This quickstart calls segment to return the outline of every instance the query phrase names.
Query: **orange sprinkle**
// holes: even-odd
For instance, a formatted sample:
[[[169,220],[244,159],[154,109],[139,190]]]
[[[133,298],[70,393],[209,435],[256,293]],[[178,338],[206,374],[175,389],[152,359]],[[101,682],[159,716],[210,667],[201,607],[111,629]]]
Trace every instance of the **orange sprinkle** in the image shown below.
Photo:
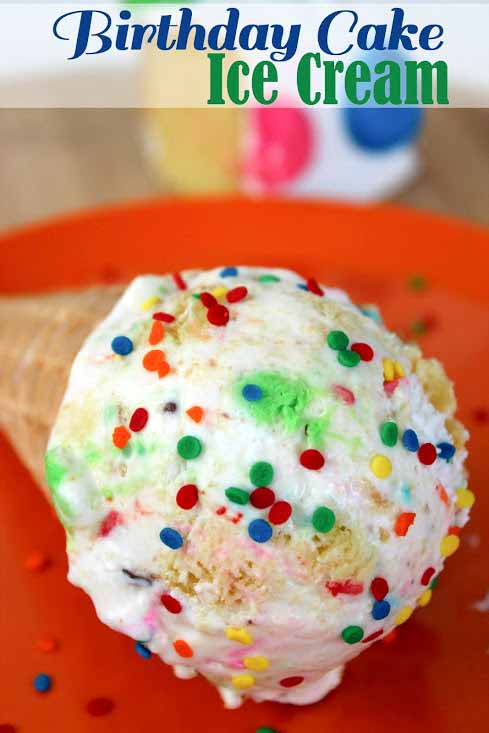
[[[448,530],[448,534],[451,535],[455,535],[459,536],[461,533],[461,529],[463,528],[456,526],[451,526]]]
[[[143,359],[143,367],[149,371],[157,371],[159,366],[165,359],[165,355],[163,351],[159,350],[149,350],[145,355]]]
[[[175,650],[178,655],[185,658],[189,658],[193,656],[193,651],[191,647],[184,640],[178,639],[173,644]]]
[[[51,653],[57,650],[58,646],[58,642],[54,637],[46,636],[47,637],[42,637],[36,642],[36,646],[41,652],[46,653]]]
[[[40,572],[46,569],[49,564],[49,559],[47,555],[43,552],[39,550],[33,550],[27,557],[24,563],[24,567],[28,570],[32,572]]]
[[[443,485],[439,483],[436,485],[436,489],[441,501],[447,505],[449,504],[449,498],[447,493]]]
[[[119,426],[114,429],[112,436],[113,443],[117,448],[121,449],[125,448],[127,444],[131,437],[131,434],[128,429],[124,426]]]
[[[165,330],[162,322],[158,320],[154,320],[152,326],[151,331],[149,337],[149,343],[152,345],[156,345],[162,341],[165,334]]]
[[[415,519],[416,514],[412,512],[406,512],[400,514],[397,518],[394,529],[395,533],[399,536],[405,536]]]
[[[151,372],[156,371],[161,379],[170,372],[170,365],[165,360],[165,355],[163,351],[159,350],[152,350],[147,352],[143,359],[143,365],[145,369]]]
[[[170,371],[170,365],[165,361],[163,361],[159,366],[157,370],[159,378],[162,378],[166,376]]]
[[[204,413],[204,411],[202,407],[198,406],[193,406],[186,411],[186,413],[194,422],[199,423],[200,423],[203,417]]]

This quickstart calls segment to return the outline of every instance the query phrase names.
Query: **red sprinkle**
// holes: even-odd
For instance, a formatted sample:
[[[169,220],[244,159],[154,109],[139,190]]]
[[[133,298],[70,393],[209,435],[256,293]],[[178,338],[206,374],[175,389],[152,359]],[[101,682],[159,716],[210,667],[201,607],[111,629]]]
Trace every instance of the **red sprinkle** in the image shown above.
[[[232,523],[234,524],[238,524],[244,516],[243,513],[239,512],[235,515],[235,516],[231,518]]]
[[[213,325],[218,326],[224,326],[228,323],[229,317],[229,312],[227,308],[222,305],[218,304],[209,308],[207,312],[207,318],[209,322]]]
[[[381,629],[374,632],[368,636],[363,639],[362,642],[363,644],[371,642],[380,637],[383,633],[383,629]]]
[[[275,495],[273,491],[269,488],[265,487],[257,487],[251,494],[249,499],[252,506],[258,509],[264,509],[269,507],[273,505],[275,501]]]
[[[238,302],[244,299],[248,294],[248,289],[244,286],[239,286],[231,290],[226,294],[226,298],[229,303],[233,303]]]
[[[385,392],[387,396],[391,397],[399,385],[401,380],[399,379],[393,379],[395,380],[388,381],[384,381],[383,385],[384,389]]]
[[[382,640],[382,643],[388,644],[388,645],[393,643],[397,640],[398,636],[398,629],[393,628]]]
[[[96,717],[104,716],[108,714],[112,711],[114,707],[114,703],[108,698],[101,697],[99,698],[95,698],[89,701],[86,706],[86,712],[90,715]]]
[[[487,424],[489,421],[489,410],[481,407],[474,410],[472,414],[474,420],[481,424]]]
[[[448,533],[450,535],[457,535],[457,536],[461,534],[462,528],[457,526],[451,526],[450,528],[449,526]]]
[[[216,510],[216,514],[220,516],[226,513],[227,509],[225,506],[221,506]]]
[[[383,600],[389,591],[389,587],[387,582],[384,578],[380,577],[375,577],[372,581],[370,586],[370,590],[375,599],[379,601]]]
[[[192,509],[198,501],[198,489],[196,485],[192,484],[188,484],[181,487],[178,491],[176,497],[176,502],[179,507],[186,510]]]
[[[365,343],[355,343],[350,346],[351,350],[356,352],[360,357],[362,361],[368,362],[372,360],[374,356],[374,352],[371,346]]]
[[[287,688],[294,687],[300,684],[304,681],[304,677],[300,676],[291,676],[280,680],[280,685]]]
[[[209,309],[211,307],[216,305],[218,301],[217,300],[211,293],[207,292],[202,292],[200,295],[200,300],[204,306],[205,307]]]
[[[27,557],[24,563],[24,567],[28,570],[32,572],[42,572],[49,566],[50,562],[49,557],[43,551],[39,550],[33,550]]]
[[[335,597],[339,594],[356,595],[361,594],[364,588],[363,583],[354,581],[350,579],[343,581],[327,581],[326,586],[327,590]]]
[[[320,287],[315,278],[308,278],[306,282],[307,287],[308,291],[319,296],[323,296],[324,292]]]
[[[175,317],[173,315],[163,312],[157,312],[153,314],[153,319],[155,320],[162,321],[167,323],[171,323],[175,321]]]
[[[44,653],[51,653],[57,650],[58,646],[57,640],[54,637],[46,636],[37,640],[36,645],[38,650]],[[1,727],[0,732],[1,733]]]
[[[423,573],[421,579],[421,584],[426,586],[427,585],[428,585],[431,579],[435,572],[435,568],[431,567],[428,567]]]
[[[179,272],[177,272],[172,275],[174,281],[176,285],[179,290],[186,290],[187,286]]]
[[[434,445],[430,443],[425,443],[420,446],[417,453],[419,461],[424,465],[429,465],[433,464],[437,457],[437,453],[436,449]]]
[[[404,512],[399,514],[396,520],[394,527],[395,534],[399,536],[405,536],[408,532],[410,527],[413,523],[415,519],[416,515],[414,512]]]
[[[312,449],[307,449],[301,453],[300,458],[300,462],[302,466],[310,470],[319,470],[325,465],[325,460],[322,454],[318,450]]]
[[[341,385],[333,385],[332,390],[334,395],[343,402],[348,405],[353,405],[355,402],[355,396],[353,392],[347,388]]]
[[[99,532],[99,536],[106,537],[117,525],[122,524],[122,516],[116,511],[112,509],[107,515],[102,522],[100,528]]]
[[[290,517],[292,513],[292,507],[288,502],[284,501],[277,501],[272,507],[269,512],[268,517],[269,521],[273,524],[282,524],[286,522]]]
[[[173,614],[179,614],[182,610],[182,606],[180,602],[172,596],[168,594],[161,594],[160,600],[162,604],[166,610]]]
[[[144,408],[137,408],[134,412],[131,418],[129,426],[133,432],[138,432],[142,430],[146,426],[148,419],[149,415],[148,411]]]

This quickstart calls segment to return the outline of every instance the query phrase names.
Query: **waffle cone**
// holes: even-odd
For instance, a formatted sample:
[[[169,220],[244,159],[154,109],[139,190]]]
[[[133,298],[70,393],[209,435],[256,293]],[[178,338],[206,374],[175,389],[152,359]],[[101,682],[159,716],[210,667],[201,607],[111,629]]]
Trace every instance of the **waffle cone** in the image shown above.
[[[123,291],[123,286],[101,286],[81,291],[22,297],[0,297],[0,426],[25,464],[48,498],[49,494],[44,475],[44,456],[50,433],[66,388],[72,364],[85,339],[100,320],[106,316]]]

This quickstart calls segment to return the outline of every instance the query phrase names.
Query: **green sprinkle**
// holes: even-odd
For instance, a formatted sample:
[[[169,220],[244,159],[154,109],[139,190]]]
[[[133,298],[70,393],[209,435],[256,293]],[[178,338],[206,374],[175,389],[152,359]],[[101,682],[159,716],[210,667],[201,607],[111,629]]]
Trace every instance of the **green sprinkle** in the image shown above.
[[[398,438],[398,429],[397,424],[391,421],[388,421],[381,424],[380,429],[380,436],[383,444],[387,446],[392,447],[396,445]]]
[[[192,299],[193,298],[197,300],[201,300],[200,299],[201,294],[199,293],[193,293],[192,295]]]
[[[339,363],[346,367],[354,367],[358,365],[361,359],[360,355],[356,352],[348,350],[343,350],[338,352],[337,358]]]
[[[312,516],[312,523],[315,530],[321,533],[327,533],[334,527],[336,519],[335,514],[332,510],[326,507],[317,507]]]
[[[272,274],[266,274],[259,277],[259,282],[265,283],[270,282],[279,282],[280,280],[281,279],[277,276]]]
[[[263,727],[260,727],[256,729],[256,733],[278,733],[277,729],[272,728],[267,726]]]
[[[249,477],[252,484],[257,487],[265,486],[269,486],[273,480],[274,472],[272,465],[267,462],[260,461],[254,464],[251,468],[249,473]]]
[[[242,489],[234,487],[230,487],[225,490],[225,494],[228,499],[232,502],[241,505],[246,505],[249,500],[249,496],[248,492]]]
[[[434,577],[429,585],[429,589],[432,590],[433,590],[438,586],[439,580],[439,575]]]
[[[335,330],[329,332],[326,339],[327,343],[330,348],[334,350],[341,351],[345,350],[348,346],[349,340],[348,336],[343,331]]]
[[[427,330],[427,326],[425,321],[421,320],[417,320],[412,323],[410,327],[411,331],[414,335],[420,335],[424,334]]]
[[[184,436],[178,441],[177,448],[178,453],[181,457],[185,459],[190,460],[197,458],[200,454],[202,450],[202,445],[200,441],[197,437],[193,436]]]
[[[409,277],[408,282],[408,288],[417,291],[421,291],[425,290],[427,286],[427,281],[422,275],[416,274]]]
[[[361,641],[364,635],[363,629],[361,627],[352,625],[347,627],[343,630],[341,635],[344,641],[349,644],[353,644]]]

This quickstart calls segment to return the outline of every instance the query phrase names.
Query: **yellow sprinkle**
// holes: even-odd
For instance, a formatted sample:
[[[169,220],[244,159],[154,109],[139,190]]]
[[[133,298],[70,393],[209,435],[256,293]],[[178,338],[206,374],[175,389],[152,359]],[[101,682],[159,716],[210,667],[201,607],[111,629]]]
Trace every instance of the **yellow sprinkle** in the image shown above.
[[[409,606],[405,606],[400,610],[395,618],[394,625],[400,625],[404,623],[409,619],[412,614],[414,609]]]
[[[392,469],[392,465],[390,460],[385,456],[380,454],[376,454],[372,459],[370,463],[370,467],[375,476],[382,479],[388,477],[391,473]]]
[[[468,489],[461,488],[456,490],[456,495],[457,497],[456,504],[458,508],[471,508],[475,501],[475,496],[473,492]]]
[[[446,535],[442,540],[440,544],[440,552],[443,557],[448,557],[455,553],[458,548],[460,544],[460,538],[456,535]]]
[[[232,677],[232,683],[235,688],[240,689],[247,689],[251,687],[255,684],[255,678],[250,674],[245,673],[243,674],[236,675]]]
[[[383,358],[383,368],[384,380],[388,382],[394,380],[395,376],[395,371],[394,362],[388,358]]]
[[[143,311],[147,311],[155,305],[160,302],[160,298],[157,296],[152,296],[143,302],[143,303],[141,307]]]
[[[401,363],[397,361],[395,362],[394,363],[394,369],[395,375],[397,378],[401,378],[405,376],[405,371]]]
[[[253,640],[251,634],[244,628],[238,628],[228,627],[226,631],[226,635],[229,640],[236,641],[242,644],[247,645],[252,644]]]
[[[270,663],[267,657],[261,656],[253,656],[249,657],[245,657],[243,661],[246,668],[257,672],[264,671],[268,668]]]
[[[221,286],[218,286],[211,291],[211,294],[217,299],[218,299],[226,295],[228,291],[225,287]]]
[[[432,590],[428,589],[426,589],[418,599],[418,604],[420,607],[424,607],[428,605],[431,600],[432,596]]]

